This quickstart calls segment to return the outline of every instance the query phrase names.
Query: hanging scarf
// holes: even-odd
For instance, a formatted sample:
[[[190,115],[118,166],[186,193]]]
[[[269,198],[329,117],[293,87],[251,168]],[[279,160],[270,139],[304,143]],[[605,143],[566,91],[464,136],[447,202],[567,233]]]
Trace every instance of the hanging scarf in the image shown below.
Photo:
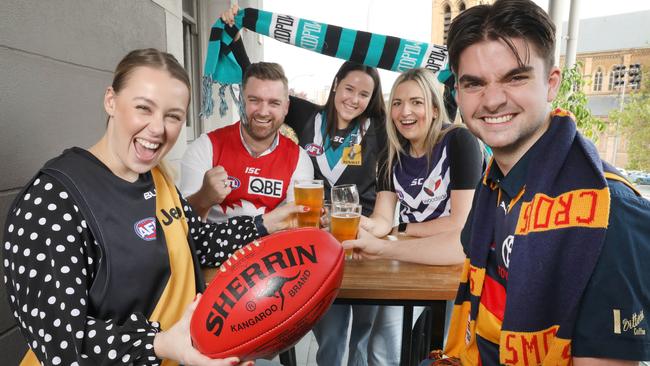
[[[507,365],[571,365],[571,341],[580,301],[599,257],[604,241],[609,218],[610,198],[603,165],[594,146],[577,132],[574,118],[567,112],[557,110],[552,113],[550,128],[532,148],[521,204],[511,210],[507,225],[514,234],[507,284],[507,298],[499,340],[500,363]],[[446,354],[460,359],[463,365],[479,365],[476,336],[476,323],[491,242],[493,238],[497,200],[499,189],[484,178],[483,182],[477,190],[468,252],[452,318]]]
[[[151,170],[156,190],[156,214],[159,224],[168,221],[164,213],[176,211],[181,217],[167,225],[162,225],[169,258],[170,274],[167,284],[148,320],[159,322],[162,330],[167,330],[181,318],[186,308],[192,301],[196,294],[194,266],[190,246],[188,242],[189,229],[185,218],[182,204],[175,186],[172,180],[157,167]],[[178,363],[168,360],[164,360],[161,365],[166,366],[178,365]]]
[[[242,69],[232,53],[231,46],[234,38],[242,27],[285,43],[333,57],[387,70],[402,72],[413,68],[424,67],[437,73],[442,70],[438,75],[439,81],[453,84],[452,74],[448,68],[446,47],[442,46],[350,29],[337,26],[251,8],[243,8],[236,14],[234,27],[228,27],[218,18],[211,30],[206,59],[202,87],[202,115],[207,117],[213,113],[212,83],[220,83],[219,92],[221,102],[220,111],[223,116],[227,108],[224,98],[227,84],[242,83]]]

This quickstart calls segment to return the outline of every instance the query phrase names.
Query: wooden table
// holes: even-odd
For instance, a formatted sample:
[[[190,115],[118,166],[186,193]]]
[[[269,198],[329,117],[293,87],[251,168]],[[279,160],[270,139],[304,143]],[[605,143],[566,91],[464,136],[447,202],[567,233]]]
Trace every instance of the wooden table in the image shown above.
[[[401,365],[409,365],[419,360],[411,360],[411,335],[413,311],[413,306],[429,306],[432,310],[432,316],[427,326],[432,330],[431,339],[428,343],[437,348],[442,348],[444,332],[445,306],[445,300],[454,300],[458,287],[462,265],[444,266],[434,266],[388,260],[376,260],[356,261],[348,260],[345,264],[343,282],[335,303],[340,304],[389,305],[404,306],[404,313],[402,333]],[[280,358],[283,365],[295,365],[295,352],[285,352]],[[208,283],[216,273],[216,268],[205,268],[203,272]],[[393,236],[388,239],[396,240]],[[406,236],[398,239],[405,240]]]
[[[432,332],[431,339],[425,342],[436,348],[442,348],[444,334],[445,300],[454,300],[458,287],[462,265],[444,266],[431,266],[391,260],[375,260],[373,261],[347,261],[346,264],[342,286],[335,302],[341,304],[390,305],[404,306],[404,314],[402,332],[401,365],[411,365],[419,360],[411,360],[412,336],[413,306],[431,306],[432,316],[427,325]]]

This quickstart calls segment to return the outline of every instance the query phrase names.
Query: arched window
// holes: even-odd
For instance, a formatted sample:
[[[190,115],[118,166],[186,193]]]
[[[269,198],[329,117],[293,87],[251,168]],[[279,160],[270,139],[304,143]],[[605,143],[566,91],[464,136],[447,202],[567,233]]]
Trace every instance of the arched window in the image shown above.
[[[609,91],[613,90],[614,86],[614,70],[612,70],[609,72],[608,89]]]
[[[459,13],[461,13],[466,10],[466,6],[464,2],[460,2],[459,7]]]
[[[445,4],[444,7],[444,27],[443,40],[443,44],[446,44],[450,25],[451,23],[451,9],[449,5],[450,4]]]
[[[594,75],[593,82],[593,91],[601,91],[602,89],[603,74],[601,68],[599,67]]]

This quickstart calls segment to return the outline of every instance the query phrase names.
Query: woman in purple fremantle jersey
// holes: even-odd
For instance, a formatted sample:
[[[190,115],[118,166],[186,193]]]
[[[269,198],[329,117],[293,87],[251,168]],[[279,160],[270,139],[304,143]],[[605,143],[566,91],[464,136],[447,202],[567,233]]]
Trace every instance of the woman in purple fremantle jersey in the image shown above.
[[[391,92],[386,128],[389,142],[387,163],[379,167],[378,180],[378,194],[373,213],[370,217],[362,217],[361,227],[375,238],[380,238],[392,233],[422,238],[447,233],[448,238],[439,244],[444,244],[443,256],[437,249],[435,255],[430,257],[420,252],[404,253],[400,248],[394,253],[387,248],[396,246],[387,241],[366,239],[356,242],[357,258],[370,258],[381,257],[432,264],[458,263],[463,258],[459,239],[460,233],[470,209],[474,190],[481,174],[482,156],[480,146],[476,138],[460,125],[449,123],[436,80],[433,73],[425,69],[413,69],[404,73],[397,78]],[[395,210],[399,203],[398,225],[394,225]]]
[[[471,206],[474,189],[481,175],[482,157],[480,146],[475,137],[461,126],[449,123],[437,82],[433,73],[425,69],[413,69],[404,73],[397,78],[391,91],[386,127],[388,138],[388,157],[386,163],[379,167],[376,200],[374,210],[370,217],[362,217],[361,228],[372,235],[362,235],[359,240],[345,242],[344,247],[355,249],[354,257],[368,259],[384,258],[429,264],[447,264],[460,263],[465,259],[459,237]],[[370,336],[368,358],[368,364],[399,365],[400,330],[402,326],[402,308],[393,306],[382,306],[379,310]],[[379,239],[391,233],[410,236],[418,239],[394,241]],[[394,226],[396,206],[399,202],[398,225]],[[416,308],[416,315],[422,310]]]

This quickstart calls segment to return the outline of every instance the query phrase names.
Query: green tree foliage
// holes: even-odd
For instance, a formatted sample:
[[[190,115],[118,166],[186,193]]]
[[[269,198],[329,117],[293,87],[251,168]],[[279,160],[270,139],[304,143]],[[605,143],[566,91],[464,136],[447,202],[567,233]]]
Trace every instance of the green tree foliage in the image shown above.
[[[578,129],[595,143],[598,139],[598,135],[605,129],[605,122],[602,120],[591,115],[591,111],[587,108],[587,98],[583,91],[583,87],[586,83],[580,71],[581,63],[577,63],[571,68],[564,68],[562,71],[562,81],[556,98],[553,103],[553,108],[560,108],[572,112],[576,118]]]
[[[610,120],[619,123],[623,134],[626,136],[627,140],[628,163],[626,169],[650,171],[650,73],[644,73],[642,77],[642,87],[638,90],[626,95],[625,100],[626,102],[622,111],[617,110],[610,113]]]

